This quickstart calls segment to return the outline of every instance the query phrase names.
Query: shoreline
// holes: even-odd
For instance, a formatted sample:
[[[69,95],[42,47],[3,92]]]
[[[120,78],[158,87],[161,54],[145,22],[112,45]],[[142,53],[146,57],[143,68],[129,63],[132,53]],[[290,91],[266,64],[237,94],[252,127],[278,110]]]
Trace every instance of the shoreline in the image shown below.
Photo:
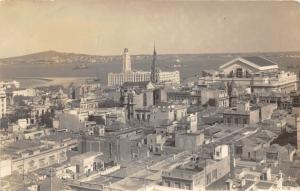
[[[62,85],[62,86],[66,87],[71,83],[79,83],[87,79],[89,79],[92,77],[17,77],[9,80],[15,80],[20,82],[21,86],[22,87],[31,88],[35,88],[39,87],[48,86]]]

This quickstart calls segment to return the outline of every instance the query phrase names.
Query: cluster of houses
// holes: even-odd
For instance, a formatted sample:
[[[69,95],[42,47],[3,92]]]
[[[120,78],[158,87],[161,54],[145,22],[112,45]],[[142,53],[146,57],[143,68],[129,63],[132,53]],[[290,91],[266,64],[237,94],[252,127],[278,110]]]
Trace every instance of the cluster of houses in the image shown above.
[[[66,87],[47,87],[31,89],[21,89],[8,82],[1,84],[3,95],[0,99],[5,99],[5,111],[1,117],[0,142],[1,140],[0,183],[4,190],[44,190],[50,183],[55,189],[66,190],[212,190],[298,190],[300,185],[300,117],[300,94],[297,90],[299,78],[295,73],[281,71],[276,63],[261,57],[239,57],[220,66],[218,71],[203,71],[203,75],[197,81],[188,84],[172,83],[159,83],[150,72],[148,81],[142,81],[126,79],[121,85],[102,87],[97,79],[90,79],[80,83],[73,83]],[[129,59],[126,51],[124,66]]]

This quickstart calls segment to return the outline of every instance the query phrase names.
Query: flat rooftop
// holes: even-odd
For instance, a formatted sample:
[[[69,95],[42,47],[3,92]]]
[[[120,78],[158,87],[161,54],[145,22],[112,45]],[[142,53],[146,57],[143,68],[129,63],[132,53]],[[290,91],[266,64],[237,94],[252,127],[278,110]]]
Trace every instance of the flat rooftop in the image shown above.
[[[75,158],[82,159],[82,160],[90,157],[97,156],[95,157],[100,156],[104,154],[100,152],[87,152],[79,155],[72,156],[74,157],[72,158]]]

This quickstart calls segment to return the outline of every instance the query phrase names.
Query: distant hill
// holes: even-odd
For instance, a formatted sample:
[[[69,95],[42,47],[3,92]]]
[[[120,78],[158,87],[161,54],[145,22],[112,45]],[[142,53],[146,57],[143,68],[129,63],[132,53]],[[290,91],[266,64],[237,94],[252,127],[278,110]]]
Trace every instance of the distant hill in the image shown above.
[[[0,63],[5,64],[59,64],[79,64],[83,63],[85,64],[102,63],[110,63],[114,62],[117,63],[121,62],[121,52],[120,55],[104,56],[83,54],[73,53],[67,53],[50,50],[48,51],[38,52],[36,53],[20,56],[0,59]],[[167,60],[169,61],[184,60],[188,62],[190,60],[197,60],[200,58],[204,58],[208,59],[217,57],[222,58],[226,57],[226,58],[230,59],[238,56],[253,55],[263,56],[271,59],[276,61],[279,59],[284,58],[297,59],[297,64],[300,57],[300,52],[294,52],[262,53],[232,53],[224,54],[226,53],[218,54],[161,54],[160,55],[158,51],[158,56],[159,60],[163,62]],[[148,55],[133,55],[131,56],[133,63],[151,63],[152,57],[151,53]]]
[[[16,64],[20,63],[37,64],[57,64],[76,63],[100,63],[98,62],[104,63],[110,61],[114,59],[120,59],[120,56],[105,56],[89,55],[85,54],[69,53],[59,52],[51,50],[47,51],[45,51],[26,55],[14,57],[12,57],[0,59],[0,62],[4,64]]]

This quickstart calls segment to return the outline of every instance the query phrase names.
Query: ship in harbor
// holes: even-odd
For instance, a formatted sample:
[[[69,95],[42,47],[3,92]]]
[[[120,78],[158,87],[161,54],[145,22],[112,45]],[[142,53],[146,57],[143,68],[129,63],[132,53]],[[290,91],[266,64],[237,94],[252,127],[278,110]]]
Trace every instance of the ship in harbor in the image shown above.
[[[88,69],[88,68],[87,64],[81,64],[80,65],[76,65],[76,66],[72,68],[75,70],[84,69]]]

